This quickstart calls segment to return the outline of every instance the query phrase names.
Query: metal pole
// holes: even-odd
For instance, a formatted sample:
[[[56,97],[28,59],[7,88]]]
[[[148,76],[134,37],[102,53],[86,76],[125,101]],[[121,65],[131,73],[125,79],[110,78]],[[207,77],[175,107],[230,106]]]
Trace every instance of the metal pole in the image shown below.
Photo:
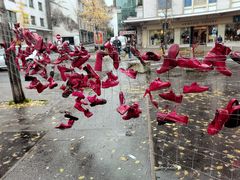
[[[166,0],[165,3],[165,14],[164,25],[163,29],[164,41],[164,46],[166,50],[167,48],[167,39],[166,35],[167,27],[167,10],[168,6],[167,8],[168,2],[168,0]]]

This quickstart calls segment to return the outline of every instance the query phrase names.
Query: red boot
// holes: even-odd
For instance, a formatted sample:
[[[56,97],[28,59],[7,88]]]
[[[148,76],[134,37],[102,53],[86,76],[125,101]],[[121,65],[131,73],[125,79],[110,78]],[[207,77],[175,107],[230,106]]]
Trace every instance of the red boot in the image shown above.
[[[209,135],[214,135],[218,133],[222,128],[224,124],[228,121],[229,117],[228,111],[224,109],[217,109],[216,111],[214,120],[208,125],[208,127],[207,131]]]

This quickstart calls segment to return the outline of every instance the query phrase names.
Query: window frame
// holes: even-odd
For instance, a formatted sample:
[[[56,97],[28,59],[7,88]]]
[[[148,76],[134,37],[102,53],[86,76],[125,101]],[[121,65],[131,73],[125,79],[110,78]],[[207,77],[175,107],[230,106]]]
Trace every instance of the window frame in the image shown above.
[[[40,18],[40,26],[43,27],[45,26],[44,19],[45,18]]]
[[[29,0],[29,7],[34,8],[34,0]]]
[[[42,2],[39,2],[38,0],[38,10],[43,11],[43,7]]]
[[[36,25],[36,17],[31,15],[30,17],[31,19],[31,25]],[[34,22],[33,24],[33,20],[34,18]],[[33,17],[33,18],[32,19],[32,17]]]
[[[158,0],[157,2],[157,6],[158,10],[162,10],[166,9],[166,6],[162,7],[160,7],[160,3],[161,5],[160,1],[164,1],[164,4],[167,4],[165,2],[167,1],[168,2],[167,7],[167,9],[171,9],[172,7],[172,0],[168,1],[169,0]]]

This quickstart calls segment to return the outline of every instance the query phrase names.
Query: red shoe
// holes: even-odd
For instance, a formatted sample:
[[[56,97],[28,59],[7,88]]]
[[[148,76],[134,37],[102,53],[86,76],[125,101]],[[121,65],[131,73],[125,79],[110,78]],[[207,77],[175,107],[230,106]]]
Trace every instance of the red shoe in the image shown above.
[[[65,54],[63,55],[61,55],[56,59],[57,60],[52,63],[54,64],[59,64],[63,62],[64,61],[69,59],[69,56]]]
[[[215,54],[218,55],[228,55],[231,51],[232,50],[228,47],[220,43],[215,43],[215,45],[210,51],[210,52]]]
[[[161,67],[155,71],[157,72],[155,73],[161,74],[166,72],[176,67],[177,65],[177,61],[176,59],[172,59],[168,57],[164,57],[163,63]]]
[[[70,72],[75,70],[72,68],[67,68],[66,66],[62,65],[58,65],[57,67],[60,73],[60,75],[63,81],[66,81],[67,79],[66,74],[65,76],[65,72]]]
[[[90,109],[86,109],[84,112],[84,115],[88,118],[89,118],[94,114],[88,110]]]
[[[35,89],[37,85],[39,82],[39,80],[35,77],[30,76],[32,77],[32,81],[30,83],[28,87],[25,88],[29,89]]]
[[[216,66],[216,70],[222,74],[227,76],[231,76],[232,74],[232,72],[226,67],[226,63],[225,60],[226,62],[226,58],[224,61],[220,61],[219,59],[219,61],[215,61],[213,62],[213,66]]]
[[[44,67],[40,73],[39,71],[39,74],[42,78],[47,79],[48,78],[47,71]]]
[[[166,100],[172,101],[177,103],[181,103],[183,98],[183,95],[181,95],[177,96],[171,89],[169,92],[165,93],[159,94],[160,97]]]
[[[169,47],[168,52],[168,53],[167,57],[171,59],[176,59],[177,55],[178,56],[180,49],[178,44],[173,44]]]
[[[139,50],[133,47],[130,47],[130,49],[131,53],[139,59],[142,65],[145,65],[146,64],[142,58],[141,54]]]
[[[126,115],[121,118],[124,120],[128,120],[132,118],[138,118],[142,112],[140,108],[139,110],[139,104],[135,102],[133,105],[132,104],[128,110]]]
[[[159,122],[159,126],[160,125],[167,123],[175,123],[188,124],[188,116],[180,115],[178,114],[174,111],[173,111],[169,113],[165,113],[159,112],[157,114],[157,121]]]
[[[85,63],[87,62],[90,57],[90,54],[85,55],[87,56],[81,56],[74,58],[74,59],[71,64],[72,67],[76,67],[80,69],[81,69],[81,66]]]
[[[229,114],[229,119],[224,125],[225,127],[230,128],[234,128],[240,126],[240,107],[239,103],[237,99],[234,98],[230,100],[226,108],[228,110]]]
[[[74,116],[69,112],[65,111],[65,113],[64,117],[69,118],[71,120],[77,121],[79,118]]]
[[[124,95],[122,91],[119,92],[119,97],[120,105],[126,104],[125,103],[125,99]]]
[[[159,79],[161,78],[158,78],[156,79],[150,83],[148,90],[147,88],[145,94],[144,93],[144,98],[149,92],[154,91],[155,91],[170,87],[171,85],[171,83],[169,82],[164,82]]]
[[[48,78],[49,85],[49,89],[53,89],[55,87],[59,85],[54,81],[55,80],[51,77]]]
[[[119,68],[120,58],[118,53],[115,49],[113,52],[108,55],[112,58],[113,62],[113,65],[115,69],[118,69]]]
[[[152,60],[153,61],[160,61],[161,60],[161,56],[153,52],[146,52],[141,56],[143,60],[148,61]]]
[[[115,81],[108,79],[107,80],[102,82],[102,88],[104,89],[117,86],[119,83],[119,81]]]
[[[195,82],[193,83],[189,86],[186,86],[186,84],[183,88],[183,92],[184,94],[189,93],[200,93],[206,91],[210,90],[209,89],[209,87],[205,86],[200,86]]]
[[[123,115],[129,110],[130,106],[125,104],[120,105],[117,109],[117,112],[122,115]]]
[[[222,128],[224,124],[228,121],[229,117],[228,111],[224,109],[217,109],[216,111],[214,120],[208,125],[208,127],[207,131],[209,135],[214,135],[218,133]]]
[[[108,72],[107,73],[108,79],[113,80],[111,81],[116,81],[118,78],[118,76],[114,75],[112,72],[112,71]]]
[[[206,64],[202,63],[198,60],[195,58],[191,58],[181,57],[177,59],[177,63],[179,67],[188,68],[196,69],[205,71],[209,71],[213,69],[212,67]]]
[[[229,54],[232,60],[240,64],[240,51],[233,51]]]
[[[96,79],[95,81],[91,79],[90,81],[89,79],[89,86],[99,97],[101,94],[101,83],[100,79]]]
[[[96,71],[100,71],[101,72],[102,71],[102,67],[103,57],[107,55],[107,53],[101,50],[100,50],[96,52],[96,59],[94,69]]]
[[[87,72],[89,78],[93,78],[97,79],[101,78],[99,76],[88,63],[83,69],[84,70]]]
[[[43,85],[41,82],[39,82],[36,87],[38,93],[42,93],[47,87],[48,89],[48,84]]]
[[[126,70],[122,68],[118,69],[121,70],[119,71],[125,74],[129,77],[133,79],[137,79],[136,78],[138,72],[134,70],[129,68],[129,69]]]
[[[97,99],[97,95],[93,95],[95,96],[88,96],[87,98],[90,103],[91,108],[92,107],[98,105],[103,105],[107,103],[106,99],[98,98]]]
[[[85,96],[82,91],[76,91],[72,93],[72,96],[76,96],[80,99],[85,99]]]
[[[59,125],[54,128],[63,129],[67,129],[72,127],[75,121],[76,120],[73,120],[69,119],[67,123],[67,124],[62,123]]]
[[[64,98],[66,98],[70,96],[71,93],[72,95],[73,90],[69,87],[65,87],[67,88],[63,91],[62,96]]]

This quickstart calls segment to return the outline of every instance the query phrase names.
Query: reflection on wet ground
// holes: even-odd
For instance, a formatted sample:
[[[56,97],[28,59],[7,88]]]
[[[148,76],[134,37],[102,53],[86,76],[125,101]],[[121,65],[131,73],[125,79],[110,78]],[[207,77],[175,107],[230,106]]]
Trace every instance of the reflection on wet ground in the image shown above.
[[[222,75],[215,71],[206,73],[183,69],[174,69],[169,73],[158,76],[162,80],[166,81],[168,80],[172,82],[172,88],[177,94],[182,93],[182,89],[184,85],[188,85],[195,81],[202,85],[207,85],[211,89],[207,92],[195,94],[185,94],[183,102],[178,105],[161,99],[158,95],[160,91],[154,94],[155,99],[159,101],[160,110],[167,108],[170,110],[176,109],[178,113],[190,116],[189,117],[189,124],[185,126],[178,124],[167,124],[159,126],[157,124],[155,116],[158,110],[150,106],[150,112],[152,123],[153,138],[155,151],[155,165],[158,170],[161,177],[161,171],[163,170],[175,173],[177,178],[192,179],[240,179],[240,144],[239,142],[240,128],[232,128],[234,129],[225,128],[218,134],[214,136],[208,135],[206,131],[208,124],[214,119],[216,108],[224,108],[229,100],[234,97],[240,100],[240,94],[239,90],[240,86],[239,79],[240,69],[239,64],[234,64],[234,62],[229,62],[228,66],[233,73],[232,77],[227,77]],[[152,80],[156,78],[156,73],[152,73],[149,78]],[[160,65],[157,65],[152,67],[153,71]]]
[[[28,152],[45,133],[42,131],[22,131],[20,132],[0,132],[0,178],[21,158],[25,155],[24,154]]]

